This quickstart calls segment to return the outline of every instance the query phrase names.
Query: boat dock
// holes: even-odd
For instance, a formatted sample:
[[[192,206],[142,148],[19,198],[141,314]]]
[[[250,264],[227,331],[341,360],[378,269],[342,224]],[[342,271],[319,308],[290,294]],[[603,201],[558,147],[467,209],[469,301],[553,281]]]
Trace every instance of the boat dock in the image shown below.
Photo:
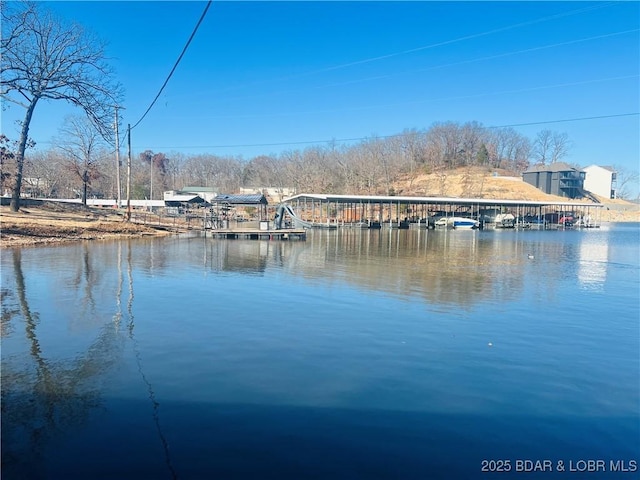
[[[601,214],[604,204],[571,200],[563,201],[549,200],[535,201],[511,199],[395,196],[312,194],[300,193],[282,201],[286,204],[285,211],[292,219],[292,224],[297,227],[309,225],[327,228],[333,227],[366,226],[363,228],[378,228],[386,226],[393,228],[424,227],[433,228],[438,220],[458,217],[476,220],[482,227],[559,229],[570,228],[598,228],[601,222]],[[509,221],[505,222],[507,216]]]
[[[210,235],[214,238],[231,239],[242,239],[240,238],[258,240],[306,240],[307,231],[304,229],[291,229],[269,230],[264,230],[252,228],[234,228],[232,229],[209,229],[205,230],[206,235]]]

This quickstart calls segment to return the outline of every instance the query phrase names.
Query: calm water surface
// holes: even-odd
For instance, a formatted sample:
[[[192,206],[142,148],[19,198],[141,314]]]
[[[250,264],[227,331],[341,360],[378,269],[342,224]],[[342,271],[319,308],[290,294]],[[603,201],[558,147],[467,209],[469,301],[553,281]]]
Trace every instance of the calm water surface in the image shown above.
[[[107,479],[296,478],[475,478],[492,477],[565,478],[637,478],[640,464],[640,224],[620,224],[590,231],[312,231],[305,242],[232,241],[195,237],[2,250],[2,474],[5,479],[103,478]],[[551,471],[523,474],[524,460],[549,461]],[[590,472],[577,472],[590,461],[603,460]]]

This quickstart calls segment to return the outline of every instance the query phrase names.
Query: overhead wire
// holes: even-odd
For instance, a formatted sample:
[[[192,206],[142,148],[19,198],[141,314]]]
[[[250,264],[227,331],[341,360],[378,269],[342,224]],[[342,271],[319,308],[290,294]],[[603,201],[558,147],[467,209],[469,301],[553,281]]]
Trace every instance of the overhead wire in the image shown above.
[[[161,148],[166,149],[170,148],[191,149],[196,148],[200,149],[205,148],[239,148],[280,146],[333,143],[342,143],[368,140],[375,138],[384,139],[404,136],[405,132],[397,134],[348,138],[300,141],[292,142],[259,143],[245,144],[198,145],[190,146],[146,146],[142,148]],[[571,118],[539,121],[488,126],[484,128],[490,129],[508,128],[570,122],[602,119],[633,116],[639,116],[640,112],[630,112],[626,113],[605,115],[593,116],[587,116]]]
[[[402,71],[345,81],[337,83],[335,82],[327,84],[301,88],[290,88],[269,93],[264,93],[249,95],[225,96],[225,100],[268,98],[278,95],[304,92],[310,90],[318,90],[338,87],[399,76],[447,68],[462,65],[480,62],[548,49],[617,36],[624,35],[631,33],[637,33],[640,29],[631,29],[622,31],[615,32],[589,37],[539,46],[515,51],[505,52],[493,55],[474,58],[416,69]],[[187,96],[192,96],[193,92],[186,93],[174,96],[173,99]]]
[[[185,45],[180,55],[174,64],[174,65],[158,93],[147,109],[142,116],[134,125],[131,130],[141,123],[151,109],[154,105],[162,93],[176,69],[181,60],[186,52],[198,29],[204,19],[211,4],[213,0],[209,0],[205,8],[192,33]]]
[[[369,63],[434,48],[474,39],[518,28],[548,21],[580,14],[594,10],[611,7],[619,2],[606,2],[606,3],[594,5],[518,23],[486,31],[468,35],[435,43],[412,48],[400,51],[368,58],[335,65],[296,74],[276,78],[269,81],[280,81],[300,78],[317,74]],[[241,88],[267,83],[267,80],[259,80],[221,90],[224,92]]]
[[[413,105],[445,101],[478,98],[509,94],[523,93],[558,88],[572,87],[610,81],[625,80],[634,78],[638,78],[638,74],[620,76],[594,79],[556,84],[543,85],[507,90],[441,97],[417,99],[413,99],[400,102],[381,104],[369,104],[356,107],[328,108],[317,110],[294,111],[274,113],[269,112],[265,113],[254,113],[226,115],[189,116],[188,118],[192,119],[249,118],[290,117],[295,116],[321,114],[366,110]],[[183,118],[172,115],[173,119]]]
[[[372,62],[424,50],[452,44],[510,30],[556,19],[579,14],[596,9],[612,6],[616,2],[609,2],[605,4],[586,7],[570,11],[552,15],[532,20],[494,29],[487,31],[469,35],[424,46],[417,47],[394,53],[379,56],[325,68],[304,74],[300,74],[300,76],[324,72]]]

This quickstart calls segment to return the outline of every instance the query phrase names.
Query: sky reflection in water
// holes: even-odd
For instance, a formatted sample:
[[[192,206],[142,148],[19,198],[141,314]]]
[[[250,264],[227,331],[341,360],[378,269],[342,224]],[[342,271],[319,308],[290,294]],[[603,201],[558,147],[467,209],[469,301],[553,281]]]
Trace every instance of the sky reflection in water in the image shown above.
[[[306,242],[228,241],[197,237],[102,243],[2,251],[2,457],[4,478],[57,478],[75,475],[108,478],[257,478],[442,478],[480,476],[482,459],[636,459],[640,440],[638,224],[594,231],[538,232],[314,231]]]

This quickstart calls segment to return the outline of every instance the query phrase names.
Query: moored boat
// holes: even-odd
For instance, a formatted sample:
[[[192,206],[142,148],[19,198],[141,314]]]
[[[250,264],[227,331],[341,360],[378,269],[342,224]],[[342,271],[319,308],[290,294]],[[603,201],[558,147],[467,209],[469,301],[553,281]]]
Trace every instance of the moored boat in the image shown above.
[[[479,222],[473,218],[461,217],[454,217],[448,217],[448,226],[449,226],[455,229],[477,229],[479,226]]]
[[[434,223],[434,226],[439,227],[444,227],[448,226],[448,219],[445,217],[441,217],[437,219],[436,219]]]
[[[495,228],[515,228],[515,216],[509,212],[504,214],[498,214],[495,218]]]
[[[435,221],[435,226],[440,227],[445,227],[457,229],[475,229],[479,228],[479,222],[473,218],[453,216],[454,217],[442,217]]]

